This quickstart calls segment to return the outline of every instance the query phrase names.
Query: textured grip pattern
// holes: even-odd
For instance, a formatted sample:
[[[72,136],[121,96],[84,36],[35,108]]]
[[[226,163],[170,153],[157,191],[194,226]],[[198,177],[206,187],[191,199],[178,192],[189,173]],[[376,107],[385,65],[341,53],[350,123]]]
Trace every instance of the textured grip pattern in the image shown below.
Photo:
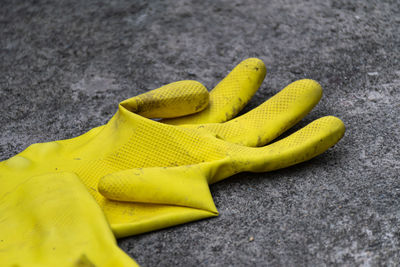
[[[249,146],[262,146],[269,142],[284,132],[291,127],[306,115],[318,102],[322,95],[322,88],[317,82],[307,79],[303,79],[292,83],[277,94],[253,110],[235,119],[223,124],[211,124],[199,126],[204,128],[216,134],[221,138],[227,141]]]
[[[266,69],[264,64],[260,59],[254,58],[250,58],[243,61],[234,68],[210,93],[210,98],[208,107],[200,113],[170,120],[164,120],[163,122],[168,124],[175,125],[191,124],[210,123],[223,122],[228,120],[235,116],[247,103],[255,93],[260,86],[266,74]]]
[[[337,143],[343,137],[345,130],[343,122],[339,119],[333,116],[326,116],[314,121],[291,135],[272,144],[264,147],[257,148],[253,148],[241,146],[237,146],[232,149],[232,157],[236,159],[238,165],[242,166],[241,171],[250,171],[261,172],[270,171],[290,166],[310,159],[322,153]]]
[[[124,107],[133,112],[148,118],[172,118],[195,113],[202,110],[208,106],[209,96],[207,89],[200,82],[189,80],[185,80],[168,84],[159,88],[126,100],[121,103]]]

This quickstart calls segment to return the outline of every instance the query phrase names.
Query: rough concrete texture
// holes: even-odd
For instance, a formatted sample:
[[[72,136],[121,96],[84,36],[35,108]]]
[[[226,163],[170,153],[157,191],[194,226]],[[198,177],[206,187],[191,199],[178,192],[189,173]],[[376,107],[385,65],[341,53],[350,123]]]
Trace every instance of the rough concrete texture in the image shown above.
[[[400,261],[400,118],[400,1],[295,0],[251,1],[240,0],[212,1],[50,1],[41,0],[23,1],[1,0],[0,14],[0,160],[7,159],[33,143],[73,137],[107,121],[115,111],[119,101],[176,80],[197,79],[210,89],[240,61],[251,56],[259,57],[266,63],[268,71],[266,79],[246,110],[256,107],[289,83],[299,78],[311,78],[320,82],[324,89],[324,96],[320,103],[295,129],[323,115],[336,115],[344,121],[347,127],[346,135],[335,147],[311,161],[283,170],[262,174],[241,174],[212,186],[212,192],[221,215],[217,218],[197,222],[120,240],[119,245],[143,266],[239,266],[366,265],[398,265]]]

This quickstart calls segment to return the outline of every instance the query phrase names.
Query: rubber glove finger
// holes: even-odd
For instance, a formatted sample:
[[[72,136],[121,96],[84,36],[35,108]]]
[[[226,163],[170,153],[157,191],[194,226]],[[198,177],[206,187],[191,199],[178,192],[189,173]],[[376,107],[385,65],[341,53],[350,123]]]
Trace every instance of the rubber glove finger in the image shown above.
[[[345,131],[345,127],[343,123],[339,118],[332,116],[327,116],[316,120],[287,137],[264,147],[250,147],[234,145],[231,149],[231,156],[235,164],[231,170],[225,167],[222,171],[216,173],[215,177],[208,182],[213,183],[230,176],[234,173],[245,171],[256,172],[264,172],[271,171],[287,167],[302,162],[306,161],[324,152],[328,149],[336,144],[343,136]]]
[[[174,125],[210,123],[224,122],[231,119],[240,112],[259,88],[266,75],[266,68],[264,63],[260,59],[254,58],[248,58],[237,65],[210,93],[209,104],[203,111],[192,115],[173,119],[162,120],[163,123]]]
[[[316,81],[308,79],[302,79],[294,82],[285,87],[285,88],[258,107],[239,117],[225,123],[219,124],[191,125],[186,127],[204,129],[214,134],[222,139],[234,143],[249,146],[263,146],[290,128],[308,114],[319,101],[322,95],[322,88]]]
[[[106,203],[107,208],[111,208],[115,205],[120,211],[123,207],[124,213],[119,212],[114,209],[106,209],[105,212],[107,219],[111,222],[119,222],[117,223],[111,224],[112,230],[116,238],[121,238],[144,233],[156,230],[163,229],[174,226],[190,222],[218,216],[218,213],[191,207],[163,204],[157,204],[119,201],[115,201],[104,198],[102,202]]]
[[[213,201],[208,185],[207,178],[212,170],[209,166],[199,164],[174,167],[164,167],[138,168],[121,171],[107,175],[101,178],[98,185],[98,191],[108,199],[141,203],[165,204],[188,207],[192,207],[212,212],[216,214],[218,213]],[[218,162],[212,162],[214,166]]]
[[[205,109],[208,105],[209,101],[209,94],[206,88],[199,82],[191,80],[186,80],[182,81],[174,82],[163,86],[159,88],[131,98],[121,102],[121,105],[133,112],[148,118],[173,118],[195,113]]]

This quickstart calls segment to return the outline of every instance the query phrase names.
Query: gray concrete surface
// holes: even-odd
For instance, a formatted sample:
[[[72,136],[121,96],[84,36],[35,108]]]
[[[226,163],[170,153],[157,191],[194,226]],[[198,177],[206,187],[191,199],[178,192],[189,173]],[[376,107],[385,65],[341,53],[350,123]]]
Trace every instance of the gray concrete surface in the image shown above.
[[[284,170],[262,174],[241,174],[212,186],[212,192],[221,215],[215,218],[120,240],[119,245],[143,266],[295,266],[356,265],[371,266],[400,264],[400,157],[399,153],[400,119],[400,1],[327,1],[323,0],[305,1],[286,0],[256,1],[46,1],[42,0],[22,1],[0,0],[0,160],[7,159],[33,143],[73,137],[107,121],[116,110],[117,103],[126,98],[177,80],[196,79],[211,88],[240,61],[252,55],[263,59],[268,69],[267,78],[246,110],[255,107],[289,83],[299,78],[313,78],[323,85],[324,97],[318,106],[295,129],[323,115],[337,115],[347,126],[346,136],[332,149],[311,161]]]

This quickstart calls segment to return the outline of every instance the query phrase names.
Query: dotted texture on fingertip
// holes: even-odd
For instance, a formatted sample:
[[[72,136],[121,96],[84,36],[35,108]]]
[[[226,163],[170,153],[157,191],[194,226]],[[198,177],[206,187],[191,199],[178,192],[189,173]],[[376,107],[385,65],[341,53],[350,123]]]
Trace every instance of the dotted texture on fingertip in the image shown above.
[[[214,124],[204,125],[207,129],[216,134],[225,140],[236,143],[251,146],[261,146],[271,141],[296,123],[308,113],[318,102],[322,94],[321,86],[316,81],[306,79],[293,82],[281,91],[258,107],[243,115],[224,124]]]
[[[181,116],[195,113],[200,111],[207,107],[209,99],[209,95],[207,90],[200,82],[189,80],[185,80],[168,84],[159,88],[126,100],[120,104],[132,112],[136,113],[149,118],[165,118]]]
[[[250,58],[240,62],[210,93],[209,106],[199,113],[171,120],[164,121],[165,123],[174,125],[191,124],[210,123],[223,122],[229,120],[241,111],[255,93],[261,84],[266,74],[266,69],[264,64],[260,59],[254,58]]]

